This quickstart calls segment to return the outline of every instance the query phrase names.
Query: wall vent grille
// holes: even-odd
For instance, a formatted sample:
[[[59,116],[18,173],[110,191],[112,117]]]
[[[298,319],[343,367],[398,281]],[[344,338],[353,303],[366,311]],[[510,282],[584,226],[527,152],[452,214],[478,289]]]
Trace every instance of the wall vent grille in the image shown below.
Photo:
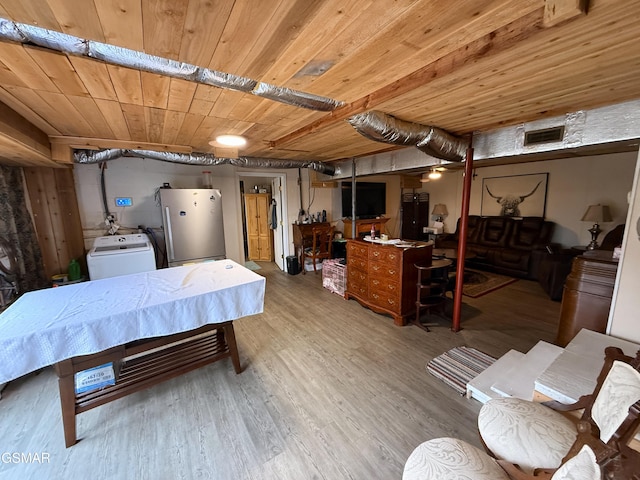
[[[557,142],[562,141],[564,134],[565,127],[563,126],[556,127],[525,132],[525,137],[524,144],[525,146]]]

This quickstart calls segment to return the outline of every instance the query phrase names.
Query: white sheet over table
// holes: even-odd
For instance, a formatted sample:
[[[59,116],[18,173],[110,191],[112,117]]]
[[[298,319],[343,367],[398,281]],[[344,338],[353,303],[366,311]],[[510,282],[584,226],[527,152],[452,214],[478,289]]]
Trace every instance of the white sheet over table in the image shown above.
[[[263,277],[230,260],[211,262],[171,268],[80,283],[26,293],[0,315],[0,383],[12,380],[35,370],[72,357],[94,353],[139,339],[168,335],[191,330],[207,324],[224,322],[263,312],[265,281]]]

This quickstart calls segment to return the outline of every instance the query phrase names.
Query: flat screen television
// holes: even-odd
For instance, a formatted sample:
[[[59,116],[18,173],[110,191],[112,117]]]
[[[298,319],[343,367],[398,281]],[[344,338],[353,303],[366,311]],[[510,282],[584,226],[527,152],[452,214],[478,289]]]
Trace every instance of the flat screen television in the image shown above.
[[[386,184],[374,182],[356,182],[356,219],[366,219],[375,218],[386,213]],[[341,182],[342,204],[342,217],[352,217],[352,182]]]

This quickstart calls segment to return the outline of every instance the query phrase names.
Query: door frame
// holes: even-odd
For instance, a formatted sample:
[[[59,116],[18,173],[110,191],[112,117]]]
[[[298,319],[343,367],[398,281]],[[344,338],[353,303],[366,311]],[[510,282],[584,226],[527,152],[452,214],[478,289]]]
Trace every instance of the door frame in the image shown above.
[[[271,186],[274,179],[280,179],[281,190],[278,192],[271,191],[272,199],[275,199],[277,204],[276,211],[278,218],[277,227],[273,232],[274,263],[283,271],[286,271],[286,261],[285,246],[289,244],[288,224],[285,219],[288,219],[287,206],[287,193],[286,189],[287,183],[286,173],[280,173],[265,171],[244,171],[236,172],[236,183],[235,181],[236,194],[240,201],[238,204],[240,209],[244,209],[244,204],[240,190],[240,181],[245,177],[261,177],[270,179]],[[244,238],[242,231],[242,225],[239,225],[240,238]],[[242,248],[243,261],[247,261]],[[240,210],[238,218],[242,218],[242,213]]]

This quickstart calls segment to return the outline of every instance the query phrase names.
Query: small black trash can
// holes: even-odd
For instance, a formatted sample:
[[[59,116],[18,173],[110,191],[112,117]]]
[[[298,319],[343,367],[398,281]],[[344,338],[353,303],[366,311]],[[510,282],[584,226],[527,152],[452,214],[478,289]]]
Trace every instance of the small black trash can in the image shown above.
[[[287,268],[287,272],[292,275],[296,275],[300,273],[300,269],[299,262],[297,256],[287,256],[286,259]]]

